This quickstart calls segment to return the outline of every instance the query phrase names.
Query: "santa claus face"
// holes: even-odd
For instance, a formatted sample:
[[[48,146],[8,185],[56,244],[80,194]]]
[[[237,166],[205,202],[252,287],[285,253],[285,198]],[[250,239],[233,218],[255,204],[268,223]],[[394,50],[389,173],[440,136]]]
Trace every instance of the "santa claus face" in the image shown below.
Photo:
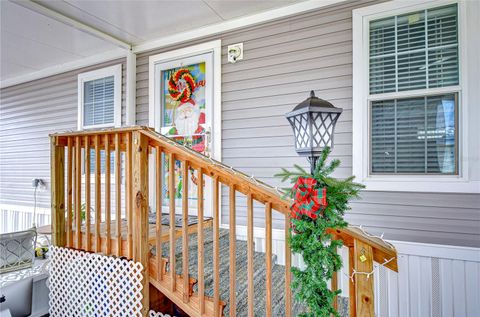
[[[185,103],[181,105],[176,109],[175,124],[177,131],[179,135],[188,136],[194,134],[198,127],[200,113],[199,109],[190,103]]]

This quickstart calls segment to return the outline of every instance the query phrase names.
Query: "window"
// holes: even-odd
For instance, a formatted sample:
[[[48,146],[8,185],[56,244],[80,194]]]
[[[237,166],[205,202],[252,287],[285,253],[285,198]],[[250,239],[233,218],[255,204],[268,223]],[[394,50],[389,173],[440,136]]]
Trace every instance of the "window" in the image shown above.
[[[370,21],[369,26],[369,89],[370,97],[390,92],[388,97],[375,99],[370,102],[370,154],[370,173],[399,174],[457,174],[456,112],[457,104],[456,92],[459,81],[457,4],[427,9]],[[452,87],[452,93],[439,95],[429,95],[429,88]],[[424,90],[421,97],[403,98],[398,92]]]
[[[462,63],[467,61],[466,54],[467,41],[463,41],[462,36],[474,38],[474,33],[465,29],[466,3],[452,0],[434,0],[413,2],[393,1],[353,10],[353,173],[371,190],[380,190],[461,192],[478,191],[476,181],[469,181],[468,152],[470,141],[465,131],[471,120],[467,115],[469,97],[465,93],[467,82],[462,80],[469,71]]]
[[[79,115],[78,122],[78,130],[92,128],[117,127],[121,125],[121,87],[122,65],[117,65],[85,73],[78,74],[78,111]]]
[[[118,127],[121,125],[121,87],[122,65],[117,65],[108,67],[85,73],[78,74],[78,130],[95,128]],[[90,170],[93,174],[95,170],[95,152],[92,148],[90,151]],[[100,151],[101,172],[104,173],[105,167],[105,155],[104,150]],[[111,159],[110,163],[111,171],[113,171],[114,158],[111,152]]]

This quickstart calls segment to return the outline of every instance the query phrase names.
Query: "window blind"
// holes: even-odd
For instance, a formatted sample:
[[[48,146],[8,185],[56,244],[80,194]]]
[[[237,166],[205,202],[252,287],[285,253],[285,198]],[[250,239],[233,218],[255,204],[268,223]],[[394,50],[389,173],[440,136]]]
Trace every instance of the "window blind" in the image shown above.
[[[84,105],[84,126],[91,126],[114,123],[114,76],[107,77],[84,82],[84,97],[83,101]]]
[[[377,101],[372,102],[371,109],[371,173],[402,174],[455,174],[457,169],[456,144],[457,126],[456,128],[457,99],[455,94],[447,94],[445,95]]]
[[[457,4],[447,6],[371,21],[369,37],[370,59],[369,65],[370,93],[374,94],[394,92],[459,85],[458,68],[458,27]]]

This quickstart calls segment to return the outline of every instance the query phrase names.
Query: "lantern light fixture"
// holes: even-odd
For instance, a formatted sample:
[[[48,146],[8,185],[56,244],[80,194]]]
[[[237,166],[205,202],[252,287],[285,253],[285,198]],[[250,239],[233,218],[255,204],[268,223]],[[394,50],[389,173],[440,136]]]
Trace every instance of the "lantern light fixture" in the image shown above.
[[[336,123],[343,109],[335,107],[328,101],[316,97],[313,89],[310,93],[310,97],[299,104],[290,112],[285,115],[291,125],[294,133],[296,152],[301,156],[306,156],[310,162],[311,172],[313,175],[318,158],[325,147],[333,148],[334,136],[334,131]]]

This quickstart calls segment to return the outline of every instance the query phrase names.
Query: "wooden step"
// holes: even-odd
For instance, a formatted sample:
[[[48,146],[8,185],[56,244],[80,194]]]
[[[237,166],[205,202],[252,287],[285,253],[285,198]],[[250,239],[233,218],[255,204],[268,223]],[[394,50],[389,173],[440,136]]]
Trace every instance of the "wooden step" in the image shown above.
[[[183,276],[178,274],[176,276],[176,284],[175,291],[172,292],[172,283],[171,278],[167,271],[168,258],[162,258],[162,265],[161,269],[163,273],[162,281],[158,278],[160,277],[157,273],[157,262],[156,257],[152,256],[149,261],[149,270],[150,284],[153,286],[165,295],[181,309],[191,316],[214,316],[214,298],[206,296],[204,296],[205,302],[205,310],[203,314],[200,314],[200,299],[198,293],[194,292],[193,288],[197,281],[195,278],[189,278],[189,288],[188,292],[189,296],[187,300],[184,299]],[[220,300],[219,307],[220,315],[223,315],[223,311],[226,305],[224,301]]]

